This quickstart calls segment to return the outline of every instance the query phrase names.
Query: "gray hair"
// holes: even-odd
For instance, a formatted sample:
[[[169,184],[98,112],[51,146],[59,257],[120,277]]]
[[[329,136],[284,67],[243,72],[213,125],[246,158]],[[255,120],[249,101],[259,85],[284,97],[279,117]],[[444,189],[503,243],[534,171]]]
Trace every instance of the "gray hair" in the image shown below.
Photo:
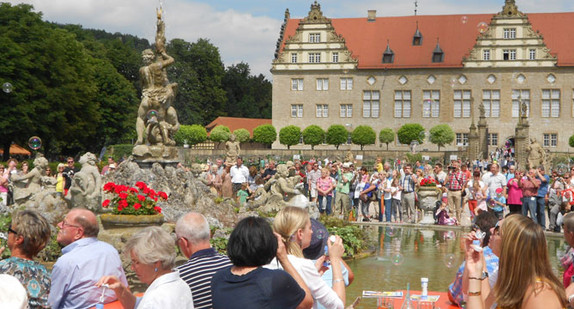
[[[570,212],[565,215],[563,219],[563,223],[564,227],[568,229],[569,232],[574,232],[574,213]]]
[[[36,211],[30,210],[22,210],[13,215],[12,220],[12,228],[16,230],[19,235],[23,236],[24,240],[20,248],[25,254],[34,257],[43,249],[49,240],[51,235],[50,226],[46,218]]]
[[[183,237],[195,244],[207,241],[209,241],[210,237],[210,228],[206,218],[202,214],[198,213],[191,212],[180,217],[176,223],[175,232],[178,237]]]
[[[128,255],[132,253],[137,256],[141,263],[149,265],[153,264],[159,261],[163,269],[165,270],[173,268],[175,264],[176,254],[174,240],[168,232],[157,226],[151,226],[143,229],[132,236],[126,244],[124,251]]]

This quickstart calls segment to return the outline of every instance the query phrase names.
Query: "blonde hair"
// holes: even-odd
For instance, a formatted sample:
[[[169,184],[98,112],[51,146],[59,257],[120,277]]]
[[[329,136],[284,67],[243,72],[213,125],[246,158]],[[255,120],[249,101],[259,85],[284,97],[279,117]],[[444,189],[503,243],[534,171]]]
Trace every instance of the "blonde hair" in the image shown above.
[[[287,206],[277,213],[273,223],[273,230],[280,235],[287,249],[287,253],[302,258],[304,257],[302,251],[301,244],[296,242],[296,234],[299,229],[304,229],[310,219],[309,215],[307,211],[299,207]]]
[[[566,296],[561,282],[554,274],[548,256],[546,239],[542,228],[531,219],[521,215],[512,215],[504,220],[500,230],[502,239],[499,272],[499,276],[494,288],[494,294],[499,308],[521,308],[527,292],[531,287],[534,293],[538,293],[545,289],[551,289],[559,299],[563,308],[567,305]]]

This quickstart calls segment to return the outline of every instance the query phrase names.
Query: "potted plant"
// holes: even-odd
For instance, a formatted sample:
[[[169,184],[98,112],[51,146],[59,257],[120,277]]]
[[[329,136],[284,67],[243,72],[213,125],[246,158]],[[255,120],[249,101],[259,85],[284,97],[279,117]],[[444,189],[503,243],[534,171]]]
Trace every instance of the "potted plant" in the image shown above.
[[[169,198],[166,193],[161,191],[157,192],[148,186],[143,182],[136,182],[135,187],[108,182],[104,185],[103,189],[105,194],[110,194],[114,197],[103,201],[102,206],[105,209],[112,210],[107,213],[102,214],[100,218],[105,228],[144,225],[160,225],[164,220],[164,216],[161,214],[162,208],[156,204],[161,200],[165,201]]]

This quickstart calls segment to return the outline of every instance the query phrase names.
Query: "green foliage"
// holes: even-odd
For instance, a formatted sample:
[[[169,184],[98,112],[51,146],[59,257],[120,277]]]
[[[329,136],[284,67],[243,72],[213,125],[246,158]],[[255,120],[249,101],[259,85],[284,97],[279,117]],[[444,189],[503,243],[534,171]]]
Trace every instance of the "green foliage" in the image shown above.
[[[325,131],[320,127],[316,125],[312,125],[305,128],[302,133],[303,140],[304,144],[309,145],[311,145],[311,149],[314,149],[314,146],[321,144],[325,141]]]
[[[235,130],[234,129],[233,133],[236,137],[236,140],[241,143],[248,142],[250,139],[250,132],[246,129],[243,128]]]
[[[390,128],[385,128],[381,130],[379,134],[379,141],[386,144],[388,151],[388,144],[393,142],[395,139],[395,135],[394,131]]]
[[[570,135],[569,141],[569,145],[570,147],[574,147],[574,135],[572,135],[571,137]]]
[[[415,140],[422,144],[424,140],[424,129],[421,124],[413,123],[402,125],[397,132],[398,139],[401,144],[410,145],[411,142]]]
[[[338,151],[340,145],[343,144],[347,143],[349,133],[345,127],[346,126],[340,125],[332,125],[327,129],[326,136],[326,143],[330,145],[334,145]]]
[[[353,131],[351,135],[351,139],[353,143],[361,146],[361,150],[363,150],[364,145],[366,145],[375,144],[376,140],[376,133],[372,128],[372,127],[366,125],[362,125],[357,127],[353,130]]]
[[[174,136],[174,140],[176,141],[177,145],[184,145],[186,140],[188,144],[193,145],[206,141],[207,137],[207,132],[204,126],[198,125],[180,125],[179,129]]]
[[[178,93],[174,101],[180,123],[185,124],[200,124],[205,125],[217,117],[226,115],[226,104],[227,100],[225,91],[222,87],[222,82],[225,72],[218,48],[205,39],[201,38],[193,44],[180,39],[171,40],[167,46],[167,53],[175,58],[175,63],[167,69],[170,81],[178,83]]]
[[[105,158],[112,156],[117,163],[117,161],[125,156],[126,158],[130,156],[132,154],[134,145],[130,144],[119,144],[117,145],[112,145],[108,147],[105,156]]]
[[[269,124],[265,124],[259,126],[254,129],[253,134],[253,141],[264,144],[269,145],[276,141],[277,135],[275,127]]]
[[[230,129],[226,126],[222,125],[217,126],[211,130],[210,135],[210,140],[214,141],[215,142],[225,142],[229,140],[231,133]]]
[[[222,88],[226,91],[227,101],[226,111],[228,116],[236,117],[257,118],[271,118],[271,96],[272,84],[261,74],[257,76],[250,75],[250,69],[247,63],[242,62],[229,66],[225,69],[225,74],[222,80]]]
[[[407,162],[411,163],[415,163],[416,161],[423,162],[423,157],[421,153],[411,154],[412,153],[407,153],[405,154],[407,158]]]
[[[334,217],[326,216],[319,219],[326,227],[330,235],[337,235],[342,238],[346,257],[353,257],[363,249],[367,248],[367,236],[363,230],[359,226],[353,225],[340,219]]]
[[[301,130],[300,127],[294,125],[291,125],[284,127],[280,130],[279,135],[279,140],[282,145],[286,145],[290,150],[290,146],[295,145],[297,145],[300,141],[301,134]]]
[[[440,147],[444,147],[444,145],[449,144],[453,142],[455,138],[455,134],[451,127],[447,124],[440,124],[433,127],[430,131],[430,135],[429,139],[431,143],[438,145],[438,149],[440,152]]]
[[[227,250],[228,238],[220,237],[216,237],[218,238],[212,238],[210,241],[211,244],[214,249],[219,253],[225,255],[227,254]]]

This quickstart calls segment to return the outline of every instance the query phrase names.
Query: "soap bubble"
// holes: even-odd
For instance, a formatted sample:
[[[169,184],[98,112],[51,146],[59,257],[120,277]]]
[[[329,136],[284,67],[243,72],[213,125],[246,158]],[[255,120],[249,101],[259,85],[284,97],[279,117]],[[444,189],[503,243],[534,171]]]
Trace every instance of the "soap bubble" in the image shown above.
[[[450,268],[454,266],[456,261],[456,258],[454,254],[446,254],[444,258],[444,263],[447,268]]]
[[[153,118],[157,119],[158,117],[158,111],[156,110],[149,110],[146,115],[146,116],[148,120],[152,120]]]
[[[2,90],[6,93],[10,93],[13,89],[13,85],[11,83],[7,82],[5,82],[2,86]]]
[[[420,140],[424,140],[426,136],[426,133],[423,131],[422,130],[419,134],[419,138]]]
[[[396,234],[397,230],[393,227],[392,226],[390,227],[386,227],[385,230],[386,235],[390,237],[394,237]]]
[[[457,79],[456,78],[452,78],[450,81],[450,85],[451,87],[455,87],[457,83]]]
[[[403,264],[404,260],[404,256],[400,253],[395,253],[391,258],[392,263],[396,266],[399,266]]]
[[[464,24],[466,24],[468,21],[468,17],[466,16],[462,16],[461,18],[461,22]]]
[[[477,26],[478,32],[481,34],[485,33],[488,29],[488,24],[484,22],[480,22]]]
[[[37,150],[41,148],[42,144],[42,140],[38,137],[37,136],[33,136],[29,138],[28,143],[29,148],[33,150]]]

